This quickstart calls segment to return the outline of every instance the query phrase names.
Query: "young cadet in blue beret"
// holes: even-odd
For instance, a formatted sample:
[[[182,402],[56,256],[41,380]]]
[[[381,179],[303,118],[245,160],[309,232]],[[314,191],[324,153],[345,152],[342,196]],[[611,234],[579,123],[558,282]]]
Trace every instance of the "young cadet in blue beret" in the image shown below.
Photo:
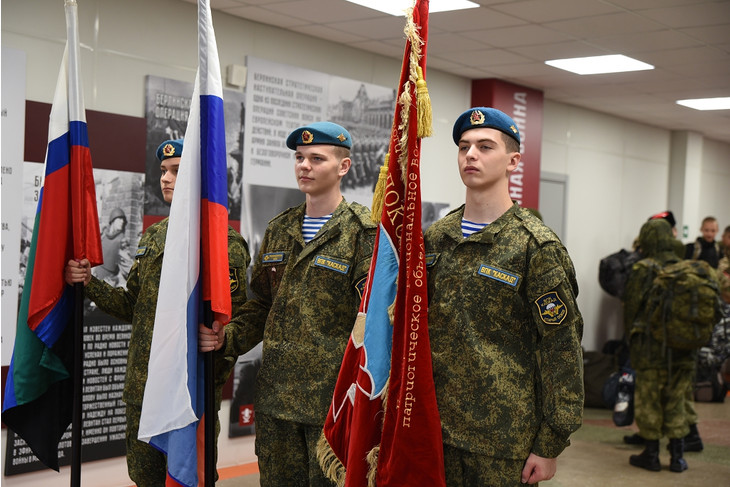
[[[569,436],[580,427],[584,400],[581,341],[583,322],[575,300],[578,290],[573,264],[559,238],[532,213],[510,200],[508,177],[520,164],[520,135],[514,120],[494,108],[474,107],[459,116],[453,128],[453,139],[458,147],[458,170],[466,190],[466,202],[426,229],[425,240],[429,298],[429,327],[437,401],[442,424],[446,479],[448,487],[487,485],[494,486],[516,486],[551,479],[556,471],[556,457],[569,445]]]
[[[165,486],[167,467],[165,455],[147,443],[137,439],[142,403],[148,372],[148,366],[161,273],[163,256],[169,219],[165,218],[146,229],[139,242],[134,263],[131,268],[126,287],[114,287],[92,276],[88,260],[67,262],[65,277],[68,284],[84,282],[86,294],[101,310],[119,319],[132,324],[123,397],[126,407],[126,453],[129,477],[139,486]],[[246,286],[244,281],[250,258],[247,244],[239,233],[229,226],[228,235],[229,272],[231,279],[232,315],[236,316],[246,299]],[[167,204],[172,202],[183,146],[183,139],[166,140],[158,146],[156,156],[160,163],[160,185],[164,200]],[[229,345],[237,343],[237,322],[232,318],[232,324],[225,327],[220,341],[229,344],[214,355],[215,367],[216,411],[220,408],[223,386],[226,382],[238,356],[237,350]],[[211,347],[204,347],[204,343],[199,343],[200,351],[209,351]],[[216,423],[216,439],[220,428]]]
[[[329,122],[317,122],[294,130],[286,140],[287,147],[294,151],[294,173],[299,189],[305,194],[305,202],[282,213],[270,221],[254,262],[250,282],[253,297],[243,306],[242,321],[245,334],[240,345],[242,354],[263,340],[262,364],[256,379],[255,402],[256,448],[261,486],[330,486],[335,485],[325,477],[316,456],[316,445],[322,431],[333,393],[339,369],[358,310],[373,251],[376,227],[371,220],[369,208],[359,204],[346,202],[341,193],[340,181],[350,169],[351,136],[342,126]]]

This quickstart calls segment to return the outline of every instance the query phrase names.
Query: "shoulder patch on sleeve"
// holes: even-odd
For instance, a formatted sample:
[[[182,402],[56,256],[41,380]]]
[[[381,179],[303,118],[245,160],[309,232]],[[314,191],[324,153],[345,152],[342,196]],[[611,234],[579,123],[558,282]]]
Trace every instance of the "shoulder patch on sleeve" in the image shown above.
[[[362,299],[364,293],[365,287],[367,280],[367,275],[366,275],[356,282],[354,286],[356,290],[358,293],[359,298]]]
[[[239,278],[238,276],[237,269],[232,267],[229,267],[229,275],[230,291],[231,293],[237,290],[240,284]]]
[[[556,291],[551,291],[539,297],[535,302],[538,308],[542,321],[547,324],[552,325],[559,325],[564,321],[567,315],[567,308]]]

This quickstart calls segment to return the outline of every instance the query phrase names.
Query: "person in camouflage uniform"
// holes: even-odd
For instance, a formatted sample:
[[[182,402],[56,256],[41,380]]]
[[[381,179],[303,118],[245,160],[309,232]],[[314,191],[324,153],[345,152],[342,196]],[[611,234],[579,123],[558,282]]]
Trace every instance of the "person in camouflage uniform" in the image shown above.
[[[169,219],[165,219],[150,226],[141,237],[125,288],[115,287],[91,275],[88,261],[69,261],[65,269],[66,283],[84,282],[86,294],[101,310],[119,319],[132,324],[123,397],[126,407],[126,451],[129,476],[137,485],[154,487],[165,485],[167,467],[165,455],[147,443],[138,440],[137,435],[146,381],[166,236]],[[240,234],[229,226],[228,231],[229,270],[231,286],[232,312],[234,317],[246,300],[245,272],[250,262],[250,257],[247,244]],[[237,324],[232,322],[232,326],[226,326],[224,334],[228,346],[214,354],[215,372],[216,410],[220,409],[223,386],[227,380],[238,356],[234,344],[239,341]],[[171,203],[183,145],[182,139],[164,141],[156,152],[161,165],[161,187],[165,201]],[[216,421],[216,440],[220,429],[220,422]],[[205,351],[201,342],[200,350]]]
[[[685,410],[689,427],[689,432],[684,438],[684,451],[693,451],[697,452],[702,451],[704,447],[697,426],[699,419],[694,403],[694,382],[691,382],[685,394]],[[670,224],[673,237],[674,237],[673,244],[675,252],[680,259],[683,259],[685,254],[685,246],[682,241],[676,238],[678,233],[676,226],[676,220],[672,212],[668,210],[651,216],[648,220],[659,219],[664,219]],[[646,440],[637,433],[624,436],[623,441],[628,444],[635,445],[644,445]],[[639,239],[637,235],[636,242],[637,249],[639,245]],[[666,446],[670,449],[670,444]]]
[[[669,447],[671,454],[670,471],[681,472],[688,468],[683,456],[684,450],[684,437],[690,433],[688,413],[686,406],[686,392],[692,388],[697,350],[664,349],[664,344],[654,339],[640,324],[641,313],[645,304],[645,297],[659,268],[679,260],[670,224],[664,218],[647,221],[642,227],[639,236],[639,249],[643,258],[634,265],[627,284],[624,302],[624,317],[625,333],[629,337],[631,362],[636,372],[635,395],[635,419],[640,435],[644,440],[645,448],[641,454],[630,456],[630,464],[652,471],[661,471],[658,455],[659,439],[666,435],[669,439]]]
[[[305,195],[305,203],[282,212],[269,223],[253,266],[250,283],[253,298],[245,304],[241,319],[245,327],[240,351],[245,352],[263,339],[262,363],[257,377],[255,395],[256,450],[262,486],[327,486],[334,485],[324,475],[316,457],[316,445],[322,431],[349,336],[355,321],[372,255],[376,228],[371,219],[369,209],[359,204],[346,202],[341,194],[340,181],[350,168],[351,136],[342,126],[329,122],[319,122],[294,130],[287,139],[287,146],[295,152],[295,174],[299,188]],[[303,232],[304,217],[323,217],[328,219],[308,243]]]
[[[510,201],[507,177],[520,165],[519,133],[513,120],[494,108],[476,107],[464,112],[454,124],[453,139],[459,147],[458,166],[466,191],[466,203],[429,227],[425,233],[426,263],[428,268],[429,326],[436,394],[442,425],[447,486],[515,486],[552,479],[556,471],[556,457],[569,445],[569,436],[581,426],[584,397],[581,341],[584,322],[576,303],[578,288],[573,263],[558,237],[529,211]],[[469,224],[482,228],[466,237]]]

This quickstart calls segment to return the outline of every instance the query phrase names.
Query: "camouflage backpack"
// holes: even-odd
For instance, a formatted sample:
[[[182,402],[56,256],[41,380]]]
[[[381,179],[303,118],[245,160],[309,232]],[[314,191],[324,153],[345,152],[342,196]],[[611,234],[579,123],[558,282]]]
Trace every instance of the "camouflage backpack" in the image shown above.
[[[706,344],[710,339],[715,325],[721,316],[719,285],[717,275],[714,269],[704,261],[692,260],[681,260],[660,268],[647,294],[644,312],[644,316],[651,334],[653,338],[671,348],[688,350],[697,349]]]

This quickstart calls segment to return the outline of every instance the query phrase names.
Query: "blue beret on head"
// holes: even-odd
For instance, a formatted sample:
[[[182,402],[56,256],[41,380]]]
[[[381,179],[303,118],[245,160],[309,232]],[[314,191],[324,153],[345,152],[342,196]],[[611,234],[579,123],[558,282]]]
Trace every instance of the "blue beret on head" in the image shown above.
[[[467,130],[479,128],[490,128],[498,130],[513,138],[520,145],[520,135],[516,123],[506,114],[496,109],[487,107],[473,107],[462,113],[457,119],[453,128],[453,140],[458,145],[462,134]]]
[[[352,144],[352,139],[348,131],[343,127],[337,124],[330,122],[324,121],[322,122],[316,122],[309,125],[297,128],[287,137],[286,144],[289,149],[296,150],[298,146],[315,145],[329,145],[340,146],[351,150]]]
[[[177,157],[181,157],[183,148],[183,138],[178,139],[165,141],[160,144],[156,152],[157,159],[161,162],[168,158]]]

